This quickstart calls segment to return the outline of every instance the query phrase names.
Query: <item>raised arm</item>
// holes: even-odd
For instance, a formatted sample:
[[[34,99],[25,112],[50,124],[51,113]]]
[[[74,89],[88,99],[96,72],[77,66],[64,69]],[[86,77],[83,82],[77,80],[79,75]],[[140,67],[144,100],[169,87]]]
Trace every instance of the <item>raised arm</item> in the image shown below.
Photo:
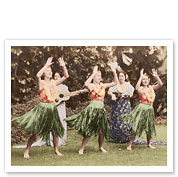
[[[140,87],[142,79],[143,75],[144,77],[143,71],[144,73],[144,69],[143,68],[140,72],[140,77],[136,85],[135,89],[140,93]]]
[[[41,79],[41,77],[48,67],[54,63],[52,61],[53,57],[49,57],[46,63],[43,67],[44,68],[40,68],[42,69],[36,74],[38,75],[36,75],[38,79]]]
[[[44,68],[41,68],[39,72],[38,72],[36,76],[38,80],[39,88],[40,90],[41,88],[41,77],[48,67],[53,64],[52,59],[53,61],[53,57],[49,57],[47,60],[46,64],[42,67]]]
[[[60,64],[61,67],[62,65],[64,76],[63,77],[58,79],[57,81],[56,79],[56,85],[59,85],[60,84],[68,78],[69,76],[67,69],[65,65],[65,63],[63,59],[61,58],[58,59],[58,60]]]
[[[118,84],[119,80],[118,82],[118,79],[115,67],[111,67],[111,69],[113,73],[114,77],[114,81],[110,83],[105,83],[104,86],[106,88],[111,87],[117,84]]]
[[[91,76],[86,80],[85,85],[91,92],[92,89],[91,82],[95,75],[98,71],[98,66],[95,66],[93,70],[93,72]]]
[[[152,85],[153,89],[156,90],[160,88],[160,86],[161,88],[163,84],[161,80],[158,75],[157,71],[154,69],[152,69],[152,73],[155,78],[156,79],[158,83],[154,85]]]

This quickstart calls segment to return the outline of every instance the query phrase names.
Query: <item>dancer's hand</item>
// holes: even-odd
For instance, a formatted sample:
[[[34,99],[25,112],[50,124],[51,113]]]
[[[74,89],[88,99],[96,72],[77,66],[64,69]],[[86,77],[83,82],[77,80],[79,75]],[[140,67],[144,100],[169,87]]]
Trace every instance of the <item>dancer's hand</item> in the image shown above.
[[[54,57],[49,57],[47,60],[46,65],[49,66],[53,64],[55,62],[52,62],[53,58]]]
[[[155,78],[156,76],[157,78],[158,74],[156,69],[152,69],[152,73]]]
[[[93,70],[93,75],[96,75],[98,71],[98,66],[95,66]]]
[[[144,70],[143,68],[140,72],[140,78],[144,78],[142,77],[146,75],[145,73],[144,75]]]
[[[60,66],[64,67],[65,65],[65,63],[62,57],[60,57],[59,56],[58,61],[60,65]]]
[[[140,73],[140,77],[144,77],[143,76],[144,69],[141,69]]]
[[[116,68],[112,66],[110,66],[111,69],[113,73],[116,73]]]

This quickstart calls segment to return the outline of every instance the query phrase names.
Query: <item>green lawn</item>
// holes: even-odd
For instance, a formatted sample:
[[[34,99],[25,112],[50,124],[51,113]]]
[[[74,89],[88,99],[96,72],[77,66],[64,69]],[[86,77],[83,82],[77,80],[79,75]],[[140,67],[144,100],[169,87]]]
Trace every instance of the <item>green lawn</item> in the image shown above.
[[[68,131],[68,142],[67,146],[59,147],[60,152],[62,152],[64,156],[60,157],[54,154],[53,147],[32,147],[30,150],[30,159],[24,159],[23,156],[24,149],[16,149],[12,148],[11,161],[11,166],[167,166],[167,145],[157,145],[155,150],[146,147],[146,145],[133,145],[132,151],[126,151],[127,144],[117,144],[109,142],[105,140],[104,147],[108,152],[106,153],[101,153],[98,149],[97,137],[92,137],[89,141],[86,146],[84,155],[78,155],[78,150],[81,144],[82,138],[75,130],[70,130],[72,131]],[[158,125],[160,126],[156,126],[157,136],[152,139],[155,140],[167,142],[167,126],[162,126]],[[142,135],[141,139],[145,139],[145,135]]]

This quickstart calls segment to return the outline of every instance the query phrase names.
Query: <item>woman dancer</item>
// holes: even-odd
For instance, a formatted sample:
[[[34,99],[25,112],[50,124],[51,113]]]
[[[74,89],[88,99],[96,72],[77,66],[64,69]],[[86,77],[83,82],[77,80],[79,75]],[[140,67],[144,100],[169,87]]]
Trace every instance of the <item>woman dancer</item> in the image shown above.
[[[51,131],[52,131],[54,147],[54,151],[58,156],[62,156],[62,155],[58,150],[58,136],[61,137],[64,135],[64,129],[60,120],[58,113],[57,108],[55,104],[55,100],[57,99],[58,95],[57,85],[61,84],[61,83],[69,77],[67,69],[66,69],[64,61],[60,58],[59,57],[59,62],[62,67],[64,72],[64,76],[55,81],[51,80],[52,76],[52,71],[50,66],[52,63],[52,57],[49,57],[44,67],[37,73],[38,83],[39,85],[40,103],[31,110],[25,114],[19,117],[14,118],[12,121],[15,122],[24,129],[27,133],[31,135],[28,141],[26,149],[24,153],[24,158],[29,158],[29,151],[31,146],[38,136],[42,137],[42,139],[46,141],[50,138],[49,136]],[[43,74],[44,76],[44,80],[40,79]]]
[[[67,124],[65,120],[64,120],[66,117],[66,105],[65,101],[63,101],[58,105],[57,106],[58,112],[60,119],[61,122],[64,128],[64,136],[60,138],[59,136],[58,138],[58,146],[65,146],[67,141]],[[50,134],[50,138],[47,142],[42,140],[42,138],[40,139],[36,142],[31,145],[34,146],[54,146],[53,142],[53,138],[51,132]],[[58,95],[62,92],[67,92],[69,91],[67,86],[63,84],[61,84],[57,86],[58,88]],[[57,80],[62,77],[60,75],[57,71],[54,75],[54,80]],[[72,96],[80,95],[78,94],[82,93],[82,90],[75,93],[73,93],[69,96],[73,97]]]
[[[133,96],[134,88],[130,83],[131,82],[126,82],[126,77],[128,77],[125,73],[121,72],[119,74],[119,82],[117,85],[110,88],[109,89],[108,94],[111,96],[112,100],[112,106],[110,124],[111,138],[113,142],[120,143],[130,142],[131,135],[130,131],[131,125],[129,124],[124,123],[121,119],[120,121],[120,116],[123,115],[129,114],[131,111],[131,110],[130,98]]]
[[[70,127],[75,127],[76,130],[84,137],[82,143],[79,153],[81,156],[84,152],[84,149],[89,139],[92,135],[97,135],[98,133],[98,139],[99,149],[102,153],[107,151],[103,148],[104,137],[108,138],[110,133],[109,128],[109,127],[106,116],[106,112],[104,108],[104,103],[105,89],[112,86],[116,85],[118,81],[116,72],[115,68],[111,68],[113,72],[114,76],[114,82],[110,83],[106,83],[104,84],[100,81],[102,81],[101,72],[99,71],[97,66],[95,66],[93,70],[93,74],[89,77],[85,83],[85,86],[89,89],[90,93],[90,97],[91,101],[90,104],[79,113],[65,119]],[[93,83],[91,83],[92,81],[93,79]]]
[[[121,116],[121,120],[123,120],[125,122],[130,122],[132,125],[131,131],[132,137],[127,147],[127,150],[131,150],[132,144],[134,140],[136,135],[140,137],[144,130],[145,131],[147,136],[147,146],[152,149],[153,149],[156,148],[151,145],[151,141],[152,135],[156,135],[156,131],[154,122],[155,120],[153,105],[154,100],[155,98],[155,94],[154,90],[156,90],[160,88],[163,84],[157,73],[157,71],[153,69],[152,71],[154,76],[158,83],[155,85],[149,85],[150,81],[150,78],[145,74],[143,74],[144,70],[142,69],[140,73],[140,77],[137,83],[136,88],[140,96],[139,95],[140,104],[136,106],[132,112],[128,115],[124,116]],[[141,86],[141,82],[142,84],[144,86]]]

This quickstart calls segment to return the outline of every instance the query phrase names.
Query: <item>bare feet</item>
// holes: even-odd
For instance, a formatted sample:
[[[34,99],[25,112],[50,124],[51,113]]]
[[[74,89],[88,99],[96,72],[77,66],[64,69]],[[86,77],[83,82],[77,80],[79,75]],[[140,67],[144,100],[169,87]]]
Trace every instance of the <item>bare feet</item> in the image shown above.
[[[107,151],[103,148],[102,147],[98,149],[101,150],[99,151],[106,153]]]
[[[156,147],[151,146],[153,145],[148,145],[148,148],[155,149]]]
[[[24,153],[24,158],[27,159],[29,159],[30,158],[29,153],[28,149],[27,151],[26,149]]]
[[[83,155],[83,151],[85,150],[81,149],[78,151],[79,155]]]
[[[127,149],[129,151],[133,150],[132,149],[131,146],[128,146]]]
[[[59,156],[63,156],[63,154],[58,151],[55,151],[55,154]]]

